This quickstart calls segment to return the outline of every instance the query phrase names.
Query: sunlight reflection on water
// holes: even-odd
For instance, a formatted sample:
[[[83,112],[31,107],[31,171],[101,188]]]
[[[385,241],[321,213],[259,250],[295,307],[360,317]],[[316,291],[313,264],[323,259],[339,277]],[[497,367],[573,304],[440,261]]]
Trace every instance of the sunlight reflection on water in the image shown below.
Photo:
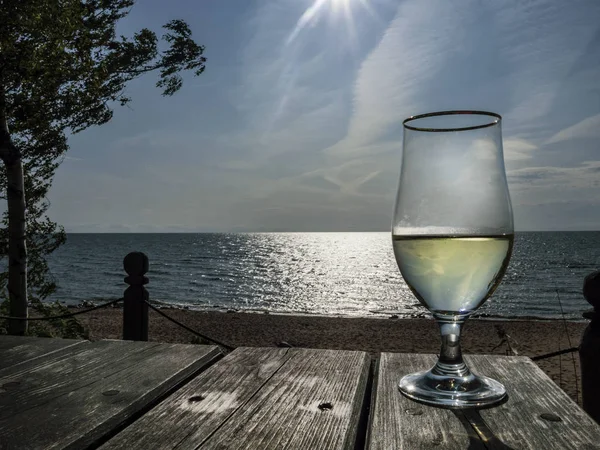
[[[198,308],[216,307],[334,315],[366,316],[395,314],[406,316],[425,313],[402,279],[393,256],[390,233],[243,233],[237,234],[95,234],[69,235],[68,243],[53,256],[49,264],[59,284],[59,292],[54,298],[71,302],[120,296],[125,286],[123,282],[122,257],[130,251],[137,250],[146,252],[150,258],[149,288],[151,299]],[[571,233],[517,233],[513,256],[506,276],[499,289],[481,309],[482,313],[507,317],[527,316],[560,317],[556,291],[558,290],[567,316],[577,318],[588,307],[581,295],[582,278],[594,269],[600,260],[600,232],[575,232]]]

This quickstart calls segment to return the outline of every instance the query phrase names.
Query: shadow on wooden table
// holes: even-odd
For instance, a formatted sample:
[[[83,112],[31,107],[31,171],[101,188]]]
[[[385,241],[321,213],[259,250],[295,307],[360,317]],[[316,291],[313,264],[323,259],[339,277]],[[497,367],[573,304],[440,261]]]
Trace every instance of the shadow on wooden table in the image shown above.
[[[481,416],[478,410],[472,409],[466,409],[464,410],[454,410],[453,412],[465,429],[469,437],[469,450],[514,450],[513,448],[505,444],[493,434]]]

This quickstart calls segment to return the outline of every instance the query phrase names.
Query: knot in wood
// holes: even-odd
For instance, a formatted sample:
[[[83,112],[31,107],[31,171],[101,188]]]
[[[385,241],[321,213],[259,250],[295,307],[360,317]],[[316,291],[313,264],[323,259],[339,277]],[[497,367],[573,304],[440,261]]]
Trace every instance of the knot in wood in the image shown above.
[[[332,403],[328,402],[323,402],[318,405],[318,408],[322,411],[328,411],[333,409],[333,407]]]
[[[147,273],[149,269],[149,261],[147,255],[141,252],[131,252],[124,258],[123,263],[124,269],[127,274],[131,276],[139,276],[143,275]]]
[[[591,273],[585,277],[583,285],[583,295],[588,302],[596,309],[600,309],[600,270]]]
[[[143,276],[129,276],[124,278],[125,283],[126,283],[132,286],[137,286],[144,285],[149,283],[149,279],[147,277]]]
[[[538,416],[544,420],[554,422],[561,422],[562,420],[560,417],[554,414],[550,413],[544,413]]]
[[[120,391],[118,390],[109,390],[102,392],[102,395],[107,396],[113,396],[118,395]]]

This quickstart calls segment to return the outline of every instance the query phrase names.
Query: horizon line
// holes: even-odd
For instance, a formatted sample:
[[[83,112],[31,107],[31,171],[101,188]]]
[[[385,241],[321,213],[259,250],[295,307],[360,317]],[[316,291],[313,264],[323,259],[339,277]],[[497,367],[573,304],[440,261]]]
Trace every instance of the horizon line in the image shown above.
[[[343,233],[391,233],[391,230],[373,230],[359,231],[337,230],[323,230],[303,231],[281,230],[266,231],[262,230],[246,230],[244,231],[239,230],[235,231],[65,231],[66,234],[234,234],[257,233]],[[528,230],[515,230],[515,233],[529,233],[574,232],[600,232],[600,229],[578,229],[534,230],[530,229]]]

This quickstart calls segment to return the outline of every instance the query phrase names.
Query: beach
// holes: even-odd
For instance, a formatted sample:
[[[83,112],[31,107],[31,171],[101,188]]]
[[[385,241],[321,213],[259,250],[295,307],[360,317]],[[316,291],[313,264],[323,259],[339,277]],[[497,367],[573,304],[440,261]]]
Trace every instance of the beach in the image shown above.
[[[366,351],[374,355],[382,352],[438,353],[440,340],[436,323],[431,319],[401,319],[328,317],[312,315],[297,315],[187,310],[165,308],[161,311],[202,334],[234,347],[242,346],[263,347],[286,345],[297,347]],[[532,357],[579,345],[580,340],[587,323],[581,322],[509,320],[499,321],[470,319],[464,327],[462,345],[464,354],[483,354],[518,355]],[[579,369],[579,357],[576,352],[535,362],[541,369],[572,398],[581,404]],[[122,309],[113,308],[93,311],[78,317],[89,330],[91,339],[120,339],[122,335]],[[194,335],[165,319],[154,311],[149,312],[149,341],[179,343],[193,343]]]

